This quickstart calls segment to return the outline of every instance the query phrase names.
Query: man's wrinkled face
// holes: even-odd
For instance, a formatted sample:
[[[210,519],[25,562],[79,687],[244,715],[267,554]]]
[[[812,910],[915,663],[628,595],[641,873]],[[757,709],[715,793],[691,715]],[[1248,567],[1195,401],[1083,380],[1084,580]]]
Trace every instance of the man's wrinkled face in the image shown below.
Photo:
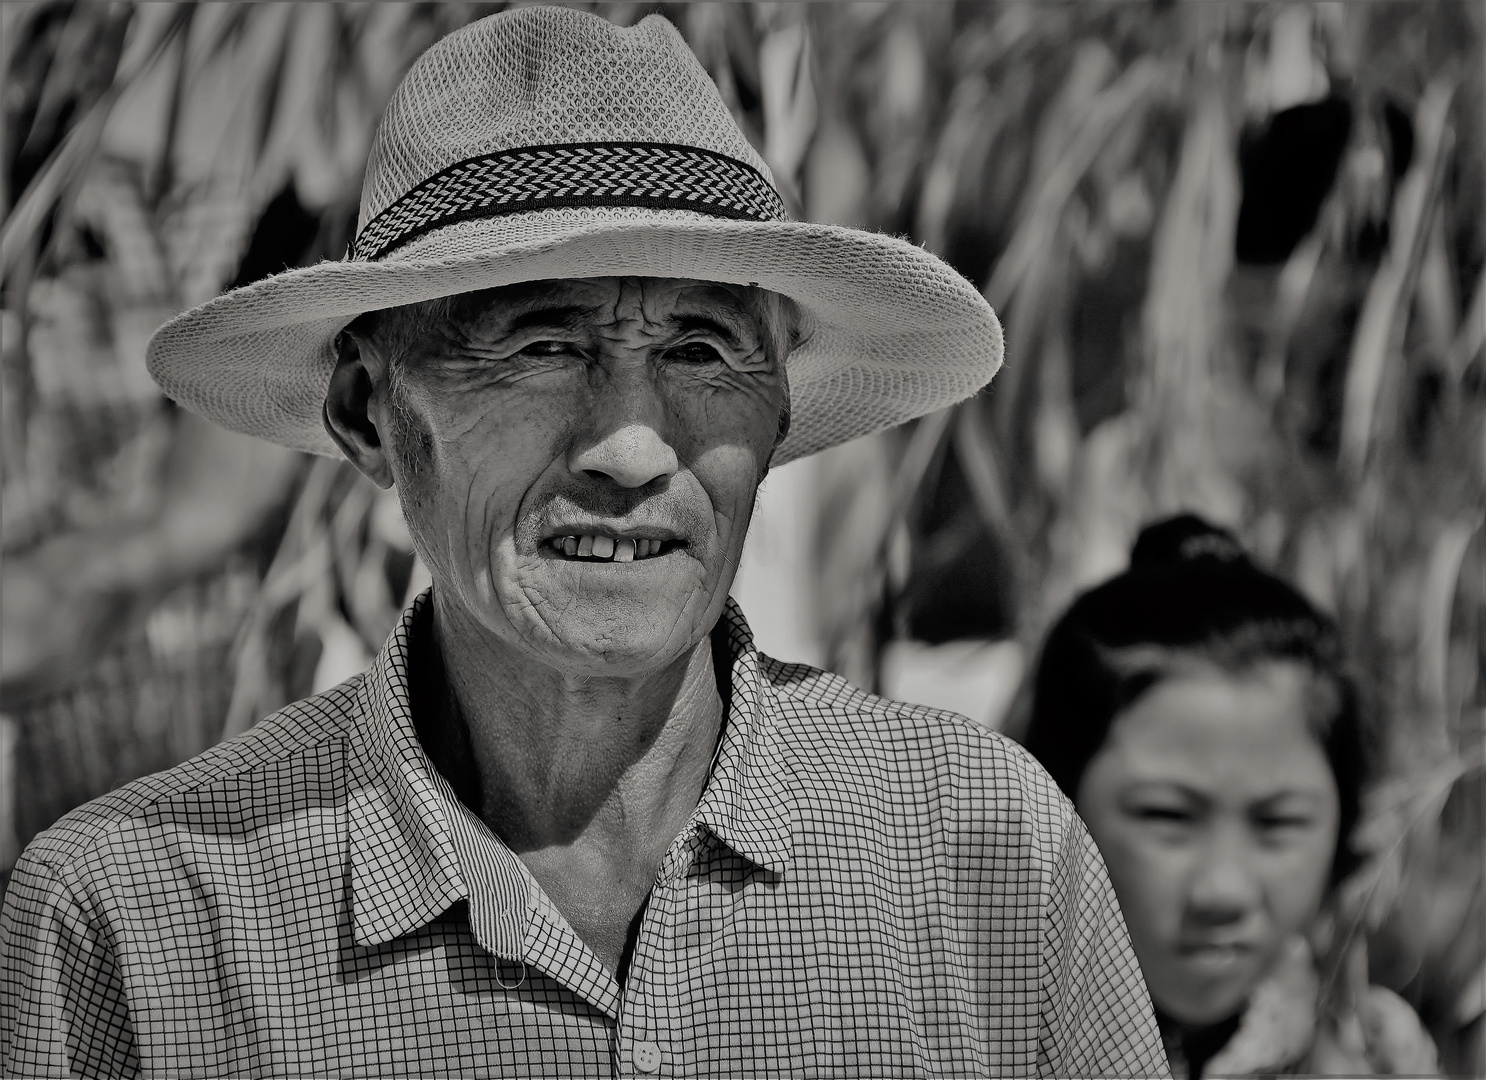
[[[787,398],[783,342],[776,340],[757,290],[686,280],[627,278],[534,282],[455,299],[448,315],[414,336],[386,379],[376,380],[369,412],[378,417],[408,524],[440,592],[506,643],[542,662],[570,673],[633,675],[665,665],[688,651],[716,622],[735,574],[759,483],[778,439]]]

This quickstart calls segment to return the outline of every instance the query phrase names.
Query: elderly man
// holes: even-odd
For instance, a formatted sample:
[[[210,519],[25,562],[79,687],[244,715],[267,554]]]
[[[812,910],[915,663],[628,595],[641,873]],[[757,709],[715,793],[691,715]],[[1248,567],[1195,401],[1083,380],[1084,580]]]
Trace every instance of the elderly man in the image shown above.
[[[343,454],[379,485],[394,485],[432,580],[367,673],[264,720],[244,736],[81,808],[32,844],[16,869],[4,910],[3,1072],[11,1075],[446,1074],[1159,1075],[1166,1068],[1143,984],[1099,857],[1054,784],[1015,746],[957,717],[870,697],[829,674],[761,657],[728,594],[760,480],[774,464],[939,408],[982,387],[1000,360],[1000,328],[978,293],[933,256],[887,236],[788,221],[766,170],[674,29],[657,16],[625,30],[582,12],[527,7],[455,32],[418,60],[391,102],[370,155],[358,235],[348,260],[295,270],[219,298],[163,327],[150,347],[150,367],[168,394],[226,426],[304,450]]]

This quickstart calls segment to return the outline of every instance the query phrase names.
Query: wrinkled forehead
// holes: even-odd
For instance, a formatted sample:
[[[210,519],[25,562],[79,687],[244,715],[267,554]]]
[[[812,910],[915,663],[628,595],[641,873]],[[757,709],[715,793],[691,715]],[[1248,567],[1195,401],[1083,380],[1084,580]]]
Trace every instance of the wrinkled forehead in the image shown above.
[[[627,322],[641,322],[662,326],[705,318],[742,340],[755,339],[767,329],[762,290],[723,283],[684,279],[652,278],[541,279],[454,297],[448,308],[449,319],[466,330],[492,334],[508,333],[538,323],[576,328]]]

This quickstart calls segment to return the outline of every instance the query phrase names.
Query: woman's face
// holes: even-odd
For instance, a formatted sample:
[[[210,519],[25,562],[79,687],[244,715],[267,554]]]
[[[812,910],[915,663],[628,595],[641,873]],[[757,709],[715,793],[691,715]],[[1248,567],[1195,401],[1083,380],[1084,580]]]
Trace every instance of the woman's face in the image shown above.
[[[1075,802],[1106,862],[1148,986],[1157,1007],[1181,1023],[1215,1023],[1235,1013],[1277,957],[1284,939],[1312,921],[1323,897],[1337,841],[1339,803],[1334,775],[1306,720],[1313,679],[1301,664],[1273,661],[1239,675],[1204,666],[1163,679],[1114,720],[1107,741],[1084,771]]]

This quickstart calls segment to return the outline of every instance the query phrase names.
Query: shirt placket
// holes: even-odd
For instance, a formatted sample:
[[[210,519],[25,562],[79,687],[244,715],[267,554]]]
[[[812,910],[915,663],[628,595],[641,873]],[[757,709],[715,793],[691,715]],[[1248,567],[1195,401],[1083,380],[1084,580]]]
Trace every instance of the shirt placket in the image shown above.
[[[614,1036],[613,1061],[616,1076],[639,1078],[685,1076],[692,1071],[683,1056],[685,1046],[683,973],[693,967],[692,958],[681,954],[676,929],[685,905],[689,871],[706,843],[695,820],[671,846],[659,870],[641,921],[620,1002],[620,1013]]]

